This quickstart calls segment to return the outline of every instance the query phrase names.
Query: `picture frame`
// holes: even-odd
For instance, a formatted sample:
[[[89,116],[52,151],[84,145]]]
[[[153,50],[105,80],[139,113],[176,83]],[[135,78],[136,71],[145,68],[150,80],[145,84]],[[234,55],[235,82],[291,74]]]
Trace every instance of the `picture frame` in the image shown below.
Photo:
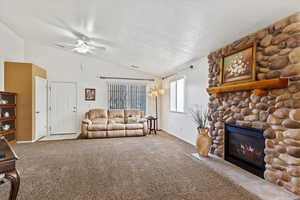
[[[230,52],[222,57],[220,75],[221,85],[227,85],[240,83],[254,81],[256,80],[256,43],[251,44],[237,50]]]
[[[95,101],[96,99],[96,89],[92,88],[86,88],[85,91],[85,100],[88,101]]]

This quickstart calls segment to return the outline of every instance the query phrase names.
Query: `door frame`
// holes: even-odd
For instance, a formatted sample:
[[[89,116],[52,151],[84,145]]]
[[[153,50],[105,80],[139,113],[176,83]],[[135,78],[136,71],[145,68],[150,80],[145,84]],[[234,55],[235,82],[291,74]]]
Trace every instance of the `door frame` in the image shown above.
[[[48,136],[49,134],[48,128],[49,124],[48,125],[49,121],[48,119],[49,115],[48,109],[49,103],[49,99],[48,94],[49,96],[48,92],[49,84],[48,80],[39,76],[36,76],[35,79],[35,92],[34,90],[35,94],[35,114],[34,112],[35,116],[35,140],[39,140],[43,138]],[[46,81],[46,135],[41,137],[38,137],[37,128],[36,112],[37,104],[37,96],[38,96],[36,92],[37,88],[37,83],[36,85],[37,79],[42,79]]]
[[[72,135],[77,134],[77,126],[74,133],[58,134],[52,134],[51,114],[52,114],[51,110],[52,102],[51,103],[52,85],[54,83],[65,83],[74,84],[75,88],[75,94],[76,98],[75,102],[76,104],[76,108],[75,123],[76,124],[78,120],[78,84],[77,82],[69,81],[48,81],[48,108],[47,106],[48,116],[48,135],[46,136],[64,135]]]

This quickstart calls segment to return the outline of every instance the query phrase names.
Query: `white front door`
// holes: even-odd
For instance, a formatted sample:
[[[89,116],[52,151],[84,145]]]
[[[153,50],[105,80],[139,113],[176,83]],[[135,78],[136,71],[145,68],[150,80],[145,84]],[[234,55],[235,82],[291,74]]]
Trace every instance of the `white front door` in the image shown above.
[[[36,77],[35,80],[35,127],[35,138],[38,139],[39,139],[46,136],[47,134],[47,80],[40,77]]]
[[[50,82],[49,94],[50,98],[49,99],[50,103],[49,110],[50,115],[49,116],[50,125],[49,129],[51,135],[64,134],[72,134],[78,132],[76,131],[77,105],[77,84],[73,82]]]

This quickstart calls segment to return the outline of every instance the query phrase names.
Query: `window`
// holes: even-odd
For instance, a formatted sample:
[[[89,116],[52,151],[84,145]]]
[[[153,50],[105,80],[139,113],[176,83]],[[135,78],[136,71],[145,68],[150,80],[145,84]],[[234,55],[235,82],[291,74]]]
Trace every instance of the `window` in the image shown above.
[[[146,85],[137,84],[115,83],[108,83],[108,105],[109,109],[138,109],[145,112],[146,114],[146,101],[147,97],[146,92]]]
[[[184,96],[185,98],[184,92],[184,88],[185,82],[184,78],[183,78],[173,81],[170,82],[170,111],[177,112],[184,112]]]

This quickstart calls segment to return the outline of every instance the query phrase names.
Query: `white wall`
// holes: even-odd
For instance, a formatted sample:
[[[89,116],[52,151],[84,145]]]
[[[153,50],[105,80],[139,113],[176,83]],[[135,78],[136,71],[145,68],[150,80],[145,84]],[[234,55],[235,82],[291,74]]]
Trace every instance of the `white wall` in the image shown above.
[[[114,64],[96,59],[78,55],[58,49],[41,45],[31,42],[26,42],[13,31],[0,22],[0,91],[4,89],[4,82],[3,61],[31,62],[46,69],[48,73],[48,79],[51,81],[66,81],[77,82],[78,86],[78,131],[79,129],[79,122],[82,118],[85,111],[92,108],[106,108],[107,104],[107,100],[106,81],[95,78],[98,76],[113,76],[145,78],[153,78],[153,77],[131,70],[118,66]],[[160,126],[161,128],[190,143],[195,144],[197,134],[196,127],[192,120],[187,110],[196,104],[207,106],[208,96],[205,90],[208,80],[208,68],[207,59],[203,58],[186,64],[185,66],[194,65],[196,69],[187,71],[179,74],[186,76],[186,113],[182,114],[169,112],[169,107],[169,79],[162,82],[163,88],[166,88],[166,94],[158,101],[161,107]],[[84,99],[84,88],[96,88],[96,102],[86,102]],[[152,98],[149,102],[150,114],[154,114],[154,101]]]
[[[24,58],[24,40],[20,37],[14,32],[5,25],[0,22],[0,91],[4,91],[4,61],[17,61],[22,62]]]
[[[118,76],[122,77],[145,78],[154,78],[152,77],[133,70],[127,69],[121,66],[89,57],[83,56],[59,49],[53,47],[49,47],[26,41],[25,44],[25,62],[31,62],[47,70],[48,78],[49,81],[53,81],[76,82],[78,86],[78,130],[79,132],[80,122],[83,118],[85,112],[92,108],[107,108],[107,92],[106,81],[95,77],[100,76]],[[84,88],[96,88],[96,101],[85,101]]]
[[[161,128],[169,133],[174,135],[179,138],[194,145],[195,145],[197,134],[196,126],[193,121],[190,114],[189,109],[196,105],[203,106],[207,109],[208,97],[209,97],[205,90],[208,86],[208,60],[206,57],[190,62],[181,67],[187,67],[193,65],[195,68],[191,70],[189,69],[183,72],[177,73],[179,74],[166,80],[163,80],[162,84],[166,91],[165,95],[162,96],[161,103]],[[185,76],[185,97],[186,95],[185,104],[185,113],[180,113],[170,112],[169,95],[169,81],[175,78]]]

